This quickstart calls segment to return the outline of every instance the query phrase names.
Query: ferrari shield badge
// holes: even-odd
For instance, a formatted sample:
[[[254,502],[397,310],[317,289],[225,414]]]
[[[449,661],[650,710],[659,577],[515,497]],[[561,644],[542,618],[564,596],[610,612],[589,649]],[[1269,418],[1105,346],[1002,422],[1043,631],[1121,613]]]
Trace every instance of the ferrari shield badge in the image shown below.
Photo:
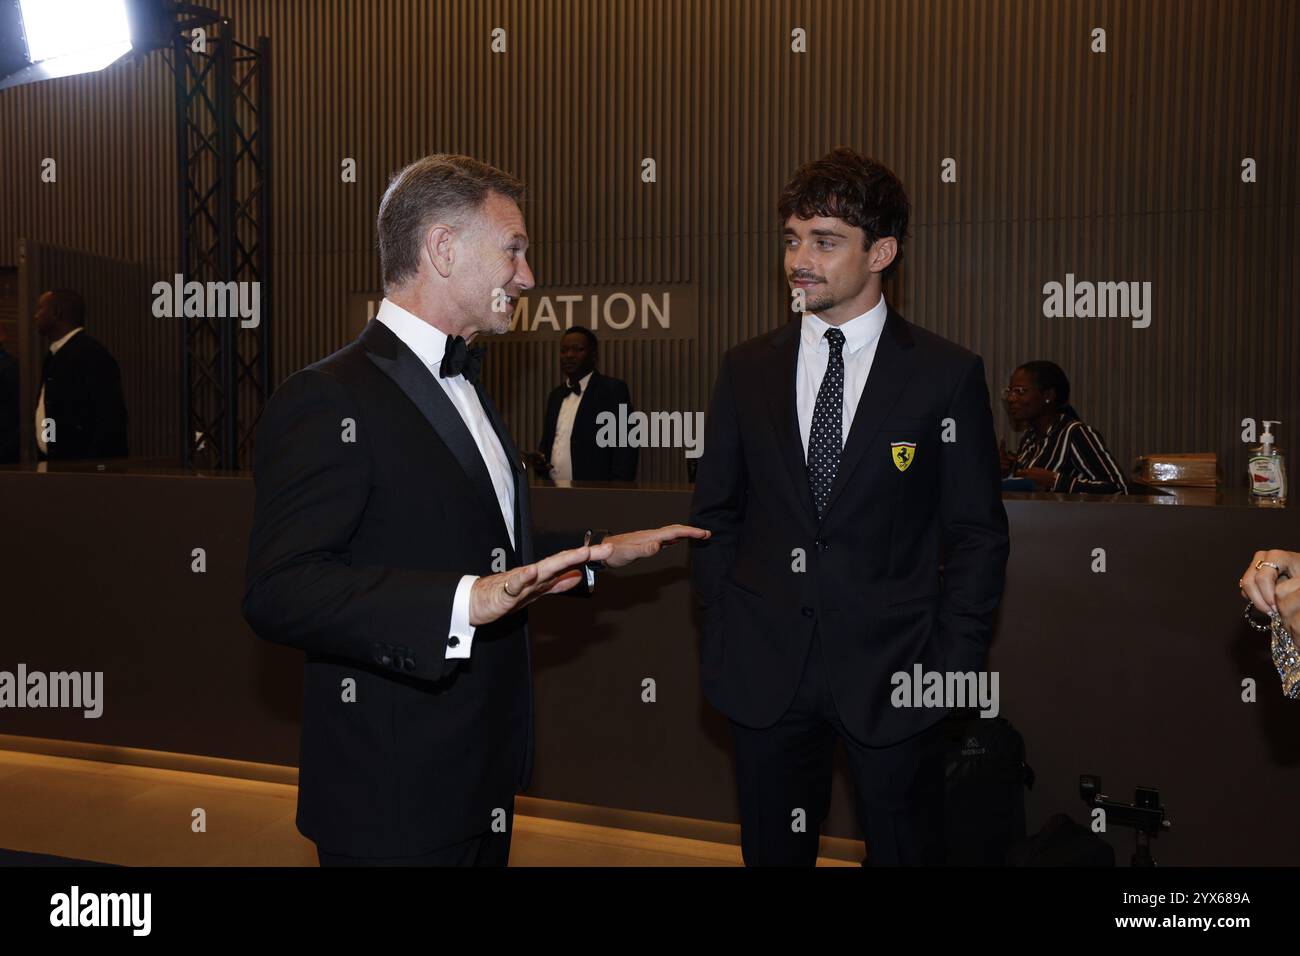
[[[916,446],[916,442],[892,442],[891,447],[891,460],[900,472],[906,471],[914,459]]]

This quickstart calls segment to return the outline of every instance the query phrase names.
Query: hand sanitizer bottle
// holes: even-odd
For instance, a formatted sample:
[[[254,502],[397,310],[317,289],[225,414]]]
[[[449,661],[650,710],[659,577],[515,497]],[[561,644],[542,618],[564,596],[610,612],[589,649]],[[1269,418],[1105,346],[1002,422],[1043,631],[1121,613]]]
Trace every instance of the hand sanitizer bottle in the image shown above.
[[[1265,507],[1285,507],[1287,498],[1285,460],[1281,451],[1274,446],[1275,439],[1271,432],[1271,425],[1282,423],[1275,421],[1264,421],[1260,445],[1253,449],[1248,465],[1251,499],[1255,505]]]

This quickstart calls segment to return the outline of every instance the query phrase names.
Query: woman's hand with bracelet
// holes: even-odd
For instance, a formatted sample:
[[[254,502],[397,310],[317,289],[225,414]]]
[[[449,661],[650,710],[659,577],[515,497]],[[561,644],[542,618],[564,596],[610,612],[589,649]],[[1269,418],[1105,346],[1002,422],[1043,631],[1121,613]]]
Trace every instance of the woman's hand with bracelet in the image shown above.
[[[1295,636],[1300,620],[1300,553],[1277,550],[1257,551],[1238,583],[1242,593],[1261,613],[1270,614],[1275,611],[1280,614],[1284,626]]]

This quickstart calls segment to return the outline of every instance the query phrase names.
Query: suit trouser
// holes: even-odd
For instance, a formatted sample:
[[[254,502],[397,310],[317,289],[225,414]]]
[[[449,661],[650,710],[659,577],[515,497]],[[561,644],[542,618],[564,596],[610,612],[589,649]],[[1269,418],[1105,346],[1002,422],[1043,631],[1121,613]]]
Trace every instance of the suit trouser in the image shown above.
[[[844,741],[855,790],[857,814],[867,847],[866,865],[940,865],[943,861],[943,800],[945,784],[942,723],[889,747],[867,747],[849,736],[839,717],[828,683],[819,629],[813,635],[798,690],[788,712],[773,726],[755,730],[732,722],[742,823],[742,850],[746,865],[815,866],[820,828],[829,808],[834,750],[837,737]]]
[[[489,831],[466,840],[419,855],[396,857],[355,857],[325,852],[317,845],[319,866],[420,866],[505,867],[508,863],[513,827],[513,807],[507,810],[504,833]]]

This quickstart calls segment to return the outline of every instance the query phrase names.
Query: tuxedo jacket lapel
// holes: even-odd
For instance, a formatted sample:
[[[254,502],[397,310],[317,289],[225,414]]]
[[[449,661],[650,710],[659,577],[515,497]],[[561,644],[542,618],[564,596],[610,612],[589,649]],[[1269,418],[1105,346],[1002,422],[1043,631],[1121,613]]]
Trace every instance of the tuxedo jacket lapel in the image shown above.
[[[483,505],[495,516],[503,532],[506,530],[492,481],[477,445],[456,408],[441,386],[433,378],[433,372],[382,322],[371,318],[360,337],[370,361],[390,378],[409,398],[456,459]],[[512,446],[503,440],[503,447],[513,463],[519,459]],[[516,501],[518,481],[516,476]]]
[[[594,372],[579,398],[579,403],[574,416],[573,426],[570,433],[570,440],[571,458],[573,450],[572,443],[577,435],[586,433],[585,429],[589,418],[594,428],[596,412],[599,403],[597,394],[599,390],[598,375]],[[561,396],[561,405],[565,396]]]
[[[514,489],[515,537],[518,552],[523,563],[532,563],[531,535],[531,518],[528,497],[527,476],[522,463],[522,458],[498,410],[480,381],[473,386],[510,463]]]

